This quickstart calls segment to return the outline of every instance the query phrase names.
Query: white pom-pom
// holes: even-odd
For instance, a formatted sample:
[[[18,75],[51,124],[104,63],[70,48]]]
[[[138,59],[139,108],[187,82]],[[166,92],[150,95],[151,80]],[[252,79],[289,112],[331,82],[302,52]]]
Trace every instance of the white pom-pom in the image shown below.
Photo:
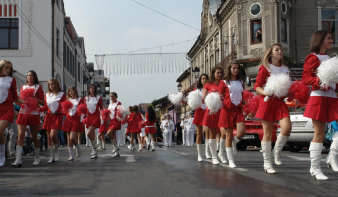
[[[200,108],[202,104],[202,100],[200,96],[199,90],[195,90],[195,91],[190,92],[187,97],[188,101],[187,104],[188,102],[189,107],[193,110]]]
[[[321,82],[320,86],[323,88],[328,87],[330,87],[331,84],[335,84],[338,83],[338,57],[336,56],[327,60],[323,60],[320,65],[317,69],[317,75],[319,78]]]
[[[117,114],[116,118],[120,121],[124,120],[126,116],[128,116],[130,114],[129,110],[122,105],[118,105],[116,108],[117,110]]]
[[[210,111],[210,114],[216,114],[222,107],[222,103],[220,95],[219,96],[218,92],[211,92],[213,93],[208,93],[208,94],[205,99],[205,103],[207,107]]]
[[[173,105],[180,105],[181,101],[183,97],[183,93],[182,92],[178,92],[176,93],[172,93],[168,95],[168,98]]]
[[[264,91],[269,95],[273,95],[277,97],[277,98],[281,98],[287,95],[287,94],[292,82],[290,77],[286,74],[279,74],[275,75],[271,75],[267,80],[267,82],[264,88]],[[269,101],[269,96],[265,97],[264,101],[267,102],[268,99]]]

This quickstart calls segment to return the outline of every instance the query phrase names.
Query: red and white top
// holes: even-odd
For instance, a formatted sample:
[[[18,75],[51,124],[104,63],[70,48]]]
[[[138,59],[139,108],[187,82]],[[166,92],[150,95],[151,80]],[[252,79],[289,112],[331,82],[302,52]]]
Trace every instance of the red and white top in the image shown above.
[[[211,83],[206,83],[203,88],[204,89],[208,90],[207,91],[207,93],[218,92],[220,91],[220,86],[219,88],[220,82],[219,84]]]
[[[231,109],[237,106],[241,108],[242,108],[242,101],[244,88],[243,87],[243,82],[239,80],[235,81],[230,81],[230,85],[226,80],[222,80],[220,83],[220,95],[224,98],[222,98],[224,106],[230,109]]]
[[[153,122],[149,121],[149,115],[150,114],[146,113],[146,119],[144,123],[145,127],[155,127],[156,119],[155,117],[155,120]]]
[[[85,99],[85,103],[89,112],[89,114],[100,114],[100,109],[103,109],[103,105],[102,98],[98,95],[95,97],[87,96]]]
[[[45,104],[44,106],[40,108],[40,111],[47,111],[48,114],[55,114],[62,113],[62,108],[60,104],[62,102],[66,101],[66,97],[64,92],[58,92],[57,94],[51,93],[46,93],[45,96]]]
[[[37,99],[45,101],[44,100],[44,93],[42,89],[42,86],[38,84],[32,85],[31,86],[26,84],[21,87],[20,92],[26,89],[33,89],[35,90],[34,95]],[[37,110],[30,113],[32,115],[39,115],[38,110],[37,108]],[[23,114],[27,114],[23,108],[21,108],[19,112],[19,113]]]
[[[336,88],[337,90],[337,85],[335,84],[331,84],[331,87],[326,88],[322,88],[320,85],[320,79],[317,77],[316,72],[317,74],[317,69],[320,65],[321,61],[326,60],[330,58],[328,55],[324,54],[318,54],[312,53],[307,56],[303,68],[302,83],[306,85],[312,85],[312,89],[311,96],[321,96],[326,97],[337,98],[337,94],[335,92]]]
[[[117,112],[117,106],[121,105],[121,102],[117,101],[115,103],[111,102],[108,107],[108,109],[109,109],[111,113],[110,114],[110,119],[114,119],[115,118],[116,120]]]
[[[75,98],[75,99],[70,98],[69,100],[73,105],[73,107],[72,108],[68,110],[68,112],[67,116],[71,116],[71,117],[75,116],[79,116],[79,114],[77,112],[77,108],[79,105],[84,103],[84,99],[80,97],[79,98]]]
[[[2,76],[4,77],[0,77],[0,108],[5,107],[9,105],[13,105],[13,102],[18,100],[16,81],[15,78],[8,76]]]
[[[260,66],[258,74],[256,78],[256,82],[254,87],[255,91],[257,87],[259,87],[263,88],[265,85],[267,81],[267,78],[271,76],[269,75],[275,74],[273,75],[281,74],[285,74],[289,75],[289,70],[287,67],[279,65],[280,66],[277,66],[270,64],[270,70],[266,67],[263,65]]]

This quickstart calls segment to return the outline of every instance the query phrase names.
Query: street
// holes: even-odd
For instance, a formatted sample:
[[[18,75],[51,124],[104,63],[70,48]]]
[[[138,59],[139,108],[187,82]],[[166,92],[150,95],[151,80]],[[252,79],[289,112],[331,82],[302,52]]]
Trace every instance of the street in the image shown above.
[[[229,168],[227,164],[213,165],[210,160],[203,159],[203,162],[198,162],[196,156],[196,147],[176,146],[169,148],[161,148],[157,146],[155,152],[145,150],[139,151],[130,151],[126,146],[120,147],[121,158],[111,158],[111,149],[99,152],[99,157],[96,161],[89,159],[91,148],[82,145],[82,155],[73,162],[68,162],[68,149],[60,147],[60,161],[54,164],[47,164],[48,152],[41,153],[44,157],[41,166],[32,166],[34,156],[24,156],[22,168],[13,168],[9,165],[14,161],[14,157],[10,157],[4,167],[0,168],[0,186],[1,196],[287,196],[336,196],[336,186],[338,182],[338,175],[324,165],[324,158],[328,153],[323,153],[322,166],[323,172],[329,177],[330,181],[315,181],[309,174],[309,152],[292,153],[288,151],[283,151],[283,166],[274,166],[277,174],[264,174],[262,155],[257,148],[244,151],[239,151],[235,158],[237,168],[233,169]],[[111,148],[110,143],[107,148]]]

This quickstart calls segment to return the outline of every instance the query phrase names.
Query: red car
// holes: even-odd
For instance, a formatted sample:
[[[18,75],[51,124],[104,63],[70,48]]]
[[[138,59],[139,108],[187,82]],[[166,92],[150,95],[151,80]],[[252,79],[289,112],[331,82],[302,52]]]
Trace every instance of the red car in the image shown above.
[[[237,149],[240,150],[246,150],[247,146],[252,146],[261,147],[261,142],[264,133],[261,120],[253,119],[251,120],[246,120],[245,123],[245,127],[246,129],[245,134],[243,138],[237,145]],[[275,122],[274,125],[272,136],[272,147],[274,147],[274,145],[277,139],[276,133],[278,126],[277,122],[276,124]],[[237,133],[237,129],[235,128],[234,127],[233,135],[235,136]]]

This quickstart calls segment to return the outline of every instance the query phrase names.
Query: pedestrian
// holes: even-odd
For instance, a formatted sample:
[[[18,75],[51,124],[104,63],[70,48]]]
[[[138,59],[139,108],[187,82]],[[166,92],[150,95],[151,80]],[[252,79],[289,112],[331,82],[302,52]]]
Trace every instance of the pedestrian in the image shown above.
[[[56,79],[52,78],[48,80],[48,91],[45,96],[45,104],[41,109],[40,107],[40,112],[45,111],[47,111],[47,115],[45,117],[44,126],[43,124],[43,129],[45,129],[47,134],[50,157],[48,163],[54,163],[54,162],[59,160],[58,137],[58,133],[62,128],[62,122],[63,120],[61,103],[65,101],[66,97],[65,93],[61,91],[61,88],[59,83]]]
[[[183,145],[187,145],[186,137],[187,129],[187,115],[184,115],[184,120],[183,118],[182,124],[183,132],[182,133]]]
[[[171,147],[172,145],[172,135],[171,137],[173,130],[174,124],[171,120],[170,118],[170,114],[167,114],[166,117],[166,119],[163,124],[164,129],[163,136],[165,136],[164,139],[164,143],[166,147]]]
[[[167,114],[165,114],[162,119],[160,126],[162,135],[163,135],[163,140],[162,145],[167,146],[167,144],[165,144],[167,141],[166,137],[168,136],[164,135],[164,128],[165,130],[164,125],[166,121]]]
[[[186,138],[187,146],[191,146],[192,147],[194,143],[194,136],[196,129],[195,123],[194,125],[193,123],[194,119],[193,117],[193,113],[191,112],[189,112],[189,116],[187,120],[187,129]]]
[[[181,119],[180,117],[175,125],[175,127],[177,135],[177,145],[183,144],[182,143],[182,132]]]
[[[332,48],[333,39],[332,34],[324,30],[321,30],[314,33],[311,38],[310,47],[311,54],[306,57],[302,79],[302,82],[306,85],[312,85],[312,91],[304,113],[304,117],[311,118],[314,128],[314,136],[309,147],[311,163],[310,173],[315,180],[328,180],[329,178],[323,174],[320,166],[323,143],[323,139],[325,135],[325,123],[327,123],[338,120],[338,104],[336,90],[337,92],[337,84],[333,84],[329,87],[320,87],[321,81],[316,75],[317,69],[320,65],[321,61],[331,58],[327,55],[327,51]],[[338,172],[338,134],[336,132],[332,139],[333,139],[328,156],[326,161],[329,167],[331,166],[334,171]]]
[[[141,142],[140,142],[143,148],[147,148],[145,146],[145,138],[146,134],[145,131],[145,127],[142,127],[141,129],[140,138]],[[146,121],[145,120],[145,117],[144,110],[141,114],[142,118],[142,122]]]
[[[218,165],[219,163],[216,152],[217,152],[216,148],[216,137],[218,130],[218,123],[220,111],[214,114],[210,114],[210,111],[207,107],[206,109],[203,121],[203,126],[204,126],[208,127],[209,133],[209,142],[212,156],[212,160],[213,164]],[[210,78],[208,82],[204,85],[203,90],[203,99],[202,97],[203,103],[208,93],[217,92],[219,92],[219,86],[220,82],[223,77],[223,69],[219,67],[216,67],[212,69]]]
[[[244,89],[243,85],[243,81],[241,80],[240,67],[238,63],[234,62],[234,63],[229,64],[226,68],[225,74],[223,80],[220,85],[220,94],[223,101],[223,106],[220,113],[219,126],[221,131],[220,148],[219,156],[223,164],[227,162],[225,158],[225,151],[229,162],[229,168],[235,168],[236,166],[234,161],[233,140],[233,128],[236,127],[237,129],[237,135],[244,135],[245,131],[245,118],[243,114],[243,93]]]
[[[108,108],[110,111],[110,120],[107,134],[112,143],[113,147],[113,152],[112,150],[113,157],[118,157],[120,156],[119,152],[119,148],[117,144],[116,132],[117,130],[121,130],[121,121],[117,119],[118,107],[119,106],[121,106],[121,102],[117,101],[118,96],[116,92],[112,92],[111,94],[110,92],[110,103]]]
[[[70,86],[67,91],[67,100],[71,102],[73,107],[66,112],[63,112],[67,114],[65,119],[64,121],[63,128],[62,130],[66,132],[67,136],[68,144],[69,157],[68,161],[74,161],[75,157],[74,156],[74,151],[73,146],[77,147],[76,148],[76,155],[78,158],[81,154],[80,146],[78,142],[78,133],[81,133],[85,131],[85,129],[84,125],[82,121],[84,115],[80,115],[77,111],[77,107],[82,104],[84,104],[84,99],[80,97],[79,97],[77,89],[73,86]]]
[[[258,110],[255,117],[262,120],[262,122],[264,133],[261,143],[264,161],[264,169],[266,173],[276,173],[272,165],[271,160],[271,141],[273,130],[274,122],[278,121],[281,128],[281,132],[276,141],[275,146],[275,151],[274,155],[275,159],[275,163],[278,165],[282,165],[280,154],[290,135],[291,129],[291,123],[288,109],[285,102],[284,103],[284,98],[278,98],[273,95],[269,95],[265,92],[263,88],[265,85],[268,77],[272,75],[282,74],[289,75],[289,69],[284,65],[283,60],[283,53],[282,46],[278,44],[274,44],[267,49],[264,54],[258,74],[256,78],[256,82],[254,87],[255,91],[261,95],[261,97]],[[267,102],[263,101],[265,96],[269,96],[271,97]]]
[[[157,146],[158,144],[158,140],[161,140],[163,146],[164,141],[163,140],[163,139],[161,127],[160,125],[162,124],[157,120],[160,120],[160,118],[157,118],[156,121],[155,125],[157,133],[155,135],[155,139]]]
[[[85,123],[86,125],[87,131],[87,135],[89,139],[91,142],[92,151],[90,159],[97,159],[97,145],[95,141],[96,137],[96,129],[99,129],[101,121],[100,118],[100,112],[103,108],[103,104],[101,96],[97,94],[97,86],[93,84],[92,83],[89,87],[88,94],[85,99],[85,104],[87,108],[88,111]]]
[[[137,136],[139,144],[139,148],[138,151],[142,151],[142,146],[140,142],[140,136],[141,130],[139,127],[139,122],[142,121],[142,117],[140,113],[139,114],[139,109],[136,105],[132,107],[132,111],[133,111],[129,116],[127,121],[130,126],[131,140],[130,146],[128,148],[132,150],[134,150],[133,144],[135,133]]]
[[[151,145],[152,151],[156,150],[155,149],[155,138],[154,138],[156,133],[157,133],[155,125],[156,121],[156,114],[152,106],[149,105],[147,108],[147,111],[144,124],[145,126],[145,138],[147,146],[146,146],[149,151]],[[151,142],[150,142],[148,134],[151,138]]]
[[[1,91],[0,98],[0,153],[0,167],[4,165],[6,160],[6,155],[5,150],[6,144],[6,140],[4,136],[4,133],[7,127],[10,123],[13,123],[14,117],[14,109],[13,102],[15,101],[20,103],[24,103],[24,101],[19,98],[17,94],[16,81],[14,77],[13,76],[13,66],[11,62],[7,60],[1,60],[0,63],[0,93]]]

